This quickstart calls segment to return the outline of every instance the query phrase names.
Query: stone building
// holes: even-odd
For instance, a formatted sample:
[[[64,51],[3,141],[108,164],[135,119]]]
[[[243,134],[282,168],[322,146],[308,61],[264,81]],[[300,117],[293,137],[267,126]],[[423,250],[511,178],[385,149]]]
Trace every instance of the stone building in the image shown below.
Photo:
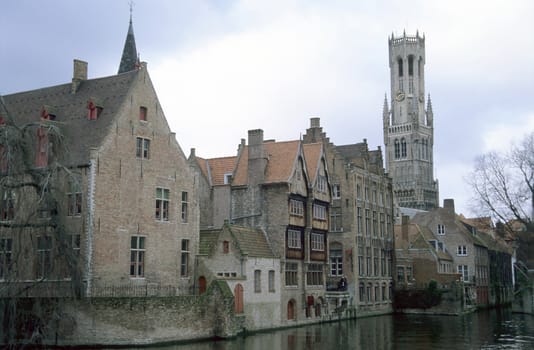
[[[89,79],[86,61],[74,60],[73,82],[4,96],[7,116],[15,124],[37,126],[35,169],[61,169],[53,174],[71,174],[69,183],[63,183],[64,195],[55,206],[47,211],[58,217],[69,236],[60,236],[53,230],[35,232],[32,254],[20,254],[14,251],[25,244],[12,244],[13,268],[25,266],[24,275],[12,276],[18,281],[39,281],[40,285],[54,283],[54,290],[60,290],[58,284],[70,282],[70,276],[59,276],[60,264],[56,257],[63,247],[74,250],[83,283],[81,293],[87,296],[99,296],[103,293],[130,295],[142,290],[156,295],[164,290],[172,294],[191,293],[193,284],[192,274],[198,243],[199,216],[194,175],[173,133],[170,129],[151,81],[146,64],[138,61],[131,19],[118,75]],[[60,131],[65,147],[59,154],[46,133],[56,129]],[[8,237],[8,232],[2,229],[2,239],[15,240],[33,237]]]
[[[383,109],[383,130],[387,173],[392,177],[395,199],[398,206],[426,210],[438,207],[439,196],[438,183],[434,178],[433,171],[434,119],[430,95],[425,106],[424,66],[425,62],[425,38],[418,35],[407,37],[405,33],[400,38],[393,35],[389,39],[389,58],[391,94],[391,108],[385,97]]]
[[[215,280],[224,280],[228,285],[234,296],[234,311],[237,317],[242,317],[242,327],[248,331],[280,327],[281,323],[281,310],[280,297],[281,293],[280,276],[280,258],[274,255],[269,244],[265,233],[261,229],[232,225],[225,223],[222,228],[201,230],[197,271],[201,295],[206,291],[206,286]]]
[[[328,274],[330,297],[333,298],[340,293],[338,286],[340,278],[344,276],[347,280],[347,299],[342,294],[337,297],[347,301],[348,306],[355,308],[358,315],[380,314],[392,312],[392,265],[394,244],[393,237],[393,197],[391,180],[384,171],[381,150],[369,150],[366,140],[361,143],[337,146],[332,143],[323,131],[318,118],[311,118],[310,125],[303,137],[303,143],[322,143],[326,156],[332,189],[332,200],[330,208],[329,247],[329,259],[330,267]]]
[[[248,144],[242,140],[236,157],[205,159],[198,157],[192,152],[190,161],[204,181],[206,190],[201,192],[200,203],[206,203],[212,209],[199,209],[213,216],[204,221],[207,226],[220,224],[223,219],[233,224],[253,228],[261,228],[265,233],[274,255],[280,257],[281,272],[280,277],[280,285],[281,325],[320,319],[328,307],[325,302],[325,272],[328,268],[327,257],[327,242],[329,223],[329,208],[331,200],[331,190],[328,171],[322,143],[304,144],[299,140],[280,142],[264,139],[262,129],[248,131]]]

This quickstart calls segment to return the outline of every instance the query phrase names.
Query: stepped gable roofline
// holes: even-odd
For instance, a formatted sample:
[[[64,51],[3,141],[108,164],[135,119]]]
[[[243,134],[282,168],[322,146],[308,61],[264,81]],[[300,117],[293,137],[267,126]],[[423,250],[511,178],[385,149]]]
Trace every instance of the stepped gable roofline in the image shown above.
[[[199,254],[204,255],[212,255],[214,249],[219,241],[220,236],[223,232],[225,230],[231,235],[234,240],[235,245],[243,257],[244,256],[262,258],[278,258],[274,254],[269,244],[265,233],[261,229],[228,224],[224,224],[222,228],[216,229],[204,230],[200,230]]]
[[[56,117],[53,123],[57,123],[66,139],[68,150],[65,155],[65,166],[80,166],[89,164],[90,149],[99,147],[115,122],[129,92],[141,71],[132,71],[124,74],[81,81],[74,95],[71,90],[72,84],[70,83],[10,94],[4,96],[7,110],[16,124],[20,125],[32,122],[38,122],[43,105],[53,106]],[[90,100],[97,101],[102,109],[96,120],[88,120],[87,116],[88,110],[88,104]]]
[[[302,145],[306,166],[309,177],[311,183],[315,183],[318,173],[321,161],[324,154],[323,151],[323,147],[322,143],[312,143],[310,144],[304,144]]]
[[[297,157],[300,151],[300,140],[284,141],[281,142],[267,141],[263,143],[264,149],[264,153],[267,159],[267,167],[265,173],[265,177],[264,184],[287,183],[292,175]],[[236,167],[235,176],[232,185],[237,186],[246,186],[248,183],[248,154],[249,146],[243,146],[241,154]]]

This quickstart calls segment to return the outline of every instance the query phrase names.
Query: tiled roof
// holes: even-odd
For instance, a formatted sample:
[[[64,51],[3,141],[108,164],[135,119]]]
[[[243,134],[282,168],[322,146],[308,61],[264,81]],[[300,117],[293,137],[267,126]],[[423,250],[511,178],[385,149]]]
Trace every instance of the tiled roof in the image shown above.
[[[197,161],[203,173],[209,180],[211,185],[216,186],[225,184],[224,179],[225,174],[233,174],[233,173],[237,159],[236,155],[231,157],[225,157],[206,159],[201,158],[197,157]]]
[[[315,179],[320,162],[322,151],[322,143],[313,143],[311,144],[303,144],[303,150],[306,162],[307,171],[312,183],[316,180]]]
[[[276,183],[287,182],[292,174],[299,149],[300,141],[296,140],[297,141],[274,142],[263,142],[265,155],[268,159],[264,183]],[[248,146],[244,146],[242,154],[238,162],[234,179],[232,184],[236,186],[246,185],[248,182]]]
[[[40,121],[40,112],[44,104],[52,107],[56,116],[54,124],[59,126],[66,140],[67,150],[64,161],[66,165],[83,165],[88,163],[90,149],[99,146],[109,131],[119,110],[122,106],[129,91],[139,71],[132,71],[127,73],[101,78],[81,81],[76,94],[71,94],[71,83],[3,96],[9,114],[18,125]],[[103,109],[97,120],[87,120],[87,102],[91,99],[97,101]]]
[[[204,255],[210,255],[218,241],[220,236],[224,230],[227,230],[235,240],[235,242],[242,254],[251,257],[275,258],[264,233],[261,229],[257,229],[234,225],[224,225],[222,229],[201,230],[200,233],[199,254]]]

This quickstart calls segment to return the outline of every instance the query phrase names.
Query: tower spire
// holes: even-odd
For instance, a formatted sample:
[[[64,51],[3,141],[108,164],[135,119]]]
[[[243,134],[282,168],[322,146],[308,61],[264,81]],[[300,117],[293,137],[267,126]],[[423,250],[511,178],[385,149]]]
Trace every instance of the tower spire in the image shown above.
[[[138,56],[136,48],[135,39],[133,29],[132,15],[133,11],[133,2],[130,2],[130,15],[129,26],[124,47],[121,59],[119,68],[118,73],[119,74],[135,70],[138,62]]]

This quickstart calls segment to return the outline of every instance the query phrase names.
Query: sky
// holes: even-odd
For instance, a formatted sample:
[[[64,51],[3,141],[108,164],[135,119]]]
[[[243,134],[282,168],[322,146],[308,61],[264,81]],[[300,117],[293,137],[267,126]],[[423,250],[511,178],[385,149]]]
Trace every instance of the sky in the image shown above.
[[[139,57],[148,64],[148,70],[169,123],[186,155],[195,147],[197,155],[206,158],[235,155],[238,145],[249,129],[264,129],[265,139],[296,140],[309,127],[310,117],[320,117],[323,129],[336,145],[355,143],[366,139],[371,150],[383,145],[382,112],[384,96],[390,101],[388,42],[390,36],[425,34],[425,93],[431,96],[434,115],[434,176],[439,180],[440,200],[454,198],[457,212],[468,216],[474,214],[471,191],[466,183],[477,156],[495,150],[507,150],[534,127],[534,0],[459,0],[439,1],[419,0],[391,1],[309,0],[135,0],[133,4],[133,25]],[[128,27],[131,3],[126,0],[34,0],[0,1],[0,91],[2,95],[70,82],[74,58],[89,62],[89,78],[108,76],[117,72]]]

